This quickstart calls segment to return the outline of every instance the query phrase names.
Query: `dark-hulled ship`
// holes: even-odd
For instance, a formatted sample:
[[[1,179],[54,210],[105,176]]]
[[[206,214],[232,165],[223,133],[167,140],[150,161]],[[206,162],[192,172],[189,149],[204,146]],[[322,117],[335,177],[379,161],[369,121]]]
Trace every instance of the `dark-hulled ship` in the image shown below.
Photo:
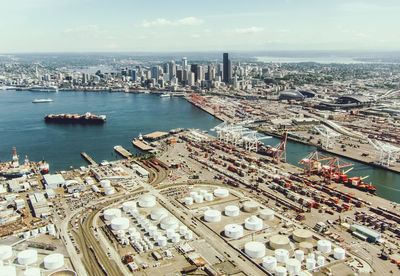
[[[46,123],[50,123],[69,124],[102,124],[106,122],[106,116],[104,115],[96,115],[88,112],[82,115],[78,114],[54,114],[46,115],[44,119]]]

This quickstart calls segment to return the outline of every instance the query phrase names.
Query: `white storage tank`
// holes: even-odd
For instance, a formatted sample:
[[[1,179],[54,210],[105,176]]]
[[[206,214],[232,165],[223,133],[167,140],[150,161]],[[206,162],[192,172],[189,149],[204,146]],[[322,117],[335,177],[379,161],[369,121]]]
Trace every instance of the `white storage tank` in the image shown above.
[[[153,237],[154,235],[157,231],[157,227],[153,225],[154,226],[150,226],[149,228],[149,232],[148,230],[150,236]]]
[[[281,266],[277,266],[275,269],[275,274],[273,275],[278,276],[286,276],[287,274],[287,269],[285,267]]]
[[[110,221],[115,218],[121,217],[121,210],[116,208],[112,208],[110,209],[106,209],[104,212],[104,216],[105,220]]]
[[[44,267],[49,270],[53,270],[61,268],[63,265],[64,267],[64,257],[63,255],[58,253],[54,253],[54,254],[49,255],[44,258]]]
[[[32,230],[31,231],[31,235],[32,237],[36,237],[39,233],[38,229],[34,229]]]
[[[179,231],[180,235],[185,235],[186,234],[188,230],[187,226],[183,225],[182,225],[179,227]]]
[[[304,229],[295,229],[297,230],[293,231],[293,235],[292,236],[294,240],[300,243],[301,242],[306,242],[311,240],[313,236],[313,234],[310,230]]]
[[[306,268],[307,270],[311,270],[315,269],[316,265],[316,262],[314,258],[307,258],[306,261]]]
[[[127,230],[129,227],[129,219],[127,218],[122,217],[118,217],[113,219],[112,218],[111,224],[111,228],[116,231],[121,230]]]
[[[209,201],[209,202],[214,200],[214,197],[212,193],[207,193],[204,195],[204,199],[207,201]]]
[[[112,186],[111,185],[110,180],[102,180],[101,179],[100,184],[103,188],[107,188]]]
[[[336,247],[335,249],[334,247],[334,258],[338,260],[342,260],[345,259],[346,254],[345,249],[344,249],[340,247]]]
[[[157,244],[162,247],[166,246],[167,244],[167,238],[164,236],[159,236],[157,239]]]
[[[256,216],[252,216],[246,219],[245,220],[245,228],[249,230],[256,231],[258,231],[262,229],[263,227],[263,223],[262,219],[261,219]]]
[[[240,210],[238,206],[234,205],[228,205],[224,208],[224,212],[226,216],[233,217],[239,216],[240,212]]]
[[[260,210],[259,215],[260,218],[267,221],[270,221],[274,219],[275,211],[271,209],[267,208]]]
[[[37,262],[38,256],[37,251],[33,249],[29,249],[19,252],[17,256],[18,262],[21,265],[29,265],[33,264]]]
[[[218,188],[213,191],[215,197],[222,198],[228,197],[229,195],[229,190],[228,190],[224,188]]]
[[[108,187],[104,188],[104,191],[105,195],[111,195],[115,193],[115,191],[114,187]]]
[[[264,268],[270,272],[274,272],[277,265],[277,261],[275,257],[271,256],[265,256],[262,261],[262,264]]]
[[[171,238],[172,243],[176,243],[180,242],[180,235],[177,233],[175,233]]]
[[[170,216],[166,216],[168,217],[163,218],[160,225],[163,230],[172,229],[177,229],[179,225],[179,221],[175,218]]]
[[[318,256],[317,259],[317,265],[320,266],[324,266],[325,264],[325,257],[323,256]]]
[[[163,218],[168,216],[168,211],[165,209],[161,208],[157,208],[157,209],[152,210],[150,216],[152,220],[158,220],[156,221],[163,219]]]
[[[288,271],[289,275],[298,275],[298,274],[301,270],[301,262],[299,260],[292,258],[288,260],[287,259],[286,265],[287,273]]]
[[[4,261],[11,258],[13,255],[12,247],[7,245],[0,245],[0,261]]]
[[[17,275],[16,272],[16,267],[13,265],[3,265],[5,266],[0,266],[0,275],[12,276],[16,276]]]
[[[244,230],[242,225],[236,224],[227,224],[224,228],[224,232],[225,236],[229,238],[233,238],[235,239],[243,237],[243,234]]]
[[[244,248],[247,255],[252,258],[261,258],[265,256],[266,248],[264,244],[264,243],[259,242],[255,241],[251,241],[246,243]]]
[[[133,210],[135,210],[137,205],[138,204],[134,201],[127,201],[122,204],[122,208],[124,212],[129,213]]]
[[[198,195],[195,196],[194,201],[197,203],[203,203],[204,199],[203,195],[198,194]]]
[[[272,249],[290,249],[290,241],[288,237],[284,235],[275,235],[271,237],[269,241],[269,245],[270,245]]]
[[[190,230],[189,229],[185,235],[185,239],[188,240],[192,240],[193,238],[193,232]]]
[[[200,195],[205,196],[205,194],[209,193],[206,191],[208,190],[201,189],[199,192]]]
[[[253,213],[258,211],[259,207],[260,206],[256,203],[252,201],[248,201],[243,203],[243,210],[246,212]]]
[[[189,206],[193,204],[193,197],[185,197],[184,200],[184,204],[188,206]]]
[[[190,197],[193,199],[199,194],[195,191],[193,191],[189,193]]]
[[[217,210],[209,209],[211,210],[206,210],[204,213],[204,220],[207,222],[220,222],[221,220],[221,212]]]
[[[23,273],[23,276],[41,276],[41,273],[40,268],[36,267],[31,267],[27,268]]]
[[[23,238],[26,239],[30,238],[31,234],[30,236],[30,231],[27,231],[23,233]]]
[[[330,241],[328,240],[319,240],[317,243],[317,250],[321,252],[322,253],[330,253],[332,248],[332,245]]]
[[[299,261],[302,262],[304,259],[304,255],[305,255],[303,250],[297,250],[293,253],[295,254],[295,258]]]
[[[289,258],[289,254],[288,250],[284,249],[276,249],[274,252],[275,257],[279,263],[286,263],[286,262]]]
[[[140,196],[138,200],[139,206],[143,208],[150,208],[155,206],[156,204],[156,200],[155,196],[154,196],[150,194],[147,194]]]
[[[174,229],[167,229],[166,232],[167,238],[170,239],[171,239],[174,234],[176,233]]]

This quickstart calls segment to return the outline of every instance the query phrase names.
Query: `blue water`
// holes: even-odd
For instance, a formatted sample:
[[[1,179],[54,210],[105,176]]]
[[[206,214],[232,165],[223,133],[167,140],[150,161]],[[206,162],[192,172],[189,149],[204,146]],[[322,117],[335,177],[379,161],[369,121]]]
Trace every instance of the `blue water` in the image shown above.
[[[108,160],[114,160],[120,157],[113,151],[113,146],[122,145],[133,153],[139,153],[131,144],[131,140],[139,135],[158,130],[167,131],[174,128],[196,128],[208,130],[220,123],[220,121],[192,105],[182,98],[161,98],[157,95],[98,92],[63,92],[53,93],[21,91],[0,91],[0,160],[11,160],[11,147],[16,146],[22,160],[25,154],[35,161],[43,159],[49,161],[52,171],[79,167],[87,163],[80,157],[80,152],[85,151],[97,161]],[[365,180],[374,184],[377,188],[377,194],[392,201],[400,202],[400,174],[345,159],[343,159],[354,164],[354,168],[348,175],[355,176],[370,176]],[[88,112],[107,115],[107,122],[100,126],[95,125],[91,126],[45,124],[43,119],[46,114],[55,113],[84,113]],[[313,151],[315,147],[289,141],[287,148],[288,163],[298,165],[298,161]],[[42,104],[33,104],[32,100],[36,98],[48,98],[52,98],[55,102]],[[264,140],[266,144],[274,145],[278,144],[279,139]]]
[[[78,167],[87,163],[80,157],[80,152],[85,151],[97,161],[118,159],[112,147],[119,144],[134,153],[138,152],[132,145],[131,140],[139,135],[139,133],[146,134],[157,130],[166,131],[176,128],[197,128],[208,130],[221,122],[218,120],[188,103],[182,98],[161,98],[157,95],[145,94],[112,93],[104,92],[93,93],[77,92],[61,92],[55,93],[20,91],[0,91],[0,160],[11,160],[11,147],[16,146],[21,159],[27,154],[31,160],[39,161],[43,158],[49,162],[52,171],[67,169],[71,166]],[[68,125],[46,124],[43,119],[46,114],[55,113],[83,113],[88,112],[96,114],[106,114],[107,122],[103,125]],[[33,104],[32,100],[36,98],[47,98],[51,98],[55,101],[51,103]]]

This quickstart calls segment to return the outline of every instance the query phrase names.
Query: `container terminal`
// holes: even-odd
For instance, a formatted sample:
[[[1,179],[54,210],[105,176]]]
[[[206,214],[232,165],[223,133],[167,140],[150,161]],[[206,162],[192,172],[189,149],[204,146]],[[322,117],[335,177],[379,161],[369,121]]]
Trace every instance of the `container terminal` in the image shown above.
[[[139,157],[126,154],[122,160],[93,162],[74,170],[44,173],[36,168],[22,177],[2,179],[0,185],[2,202],[1,223],[0,272],[15,275],[36,271],[41,275],[57,275],[62,272],[68,275],[173,275],[181,274],[220,275],[343,275],[358,274],[385,275],[398,273],[400,261],[399,227],[400,217],[397,204],[374,195],[370,191],[337,181],[337,175],[343,180],[350,165],[322,155],[303,157],[314,162],[297,167],[285,162],[286,138],[274,147],[264,147],[259,141],[269,138],[238,124],[233,130],[222,125],[215,127],[216,138],[201,130],[177,130],[141,135],[136,139],[155,149],[154,153]],[[1,164],[2,171],[17,163],[14,156],[12,161]],[[121,153],[127,152],[116,146]]]

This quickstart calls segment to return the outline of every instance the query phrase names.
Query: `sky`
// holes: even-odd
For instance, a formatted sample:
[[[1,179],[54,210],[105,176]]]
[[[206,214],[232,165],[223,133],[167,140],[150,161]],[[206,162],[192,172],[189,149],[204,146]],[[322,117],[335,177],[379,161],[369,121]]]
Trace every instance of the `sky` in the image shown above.
[[[268,51],[317,50],[396,51],[400,50],[400,0],[202,0],[198,1],[182,0],[0,0],[1,13],[0,18],[0,53],[37,52],[109,52],[126,51],[130,52],[223,51]]]

